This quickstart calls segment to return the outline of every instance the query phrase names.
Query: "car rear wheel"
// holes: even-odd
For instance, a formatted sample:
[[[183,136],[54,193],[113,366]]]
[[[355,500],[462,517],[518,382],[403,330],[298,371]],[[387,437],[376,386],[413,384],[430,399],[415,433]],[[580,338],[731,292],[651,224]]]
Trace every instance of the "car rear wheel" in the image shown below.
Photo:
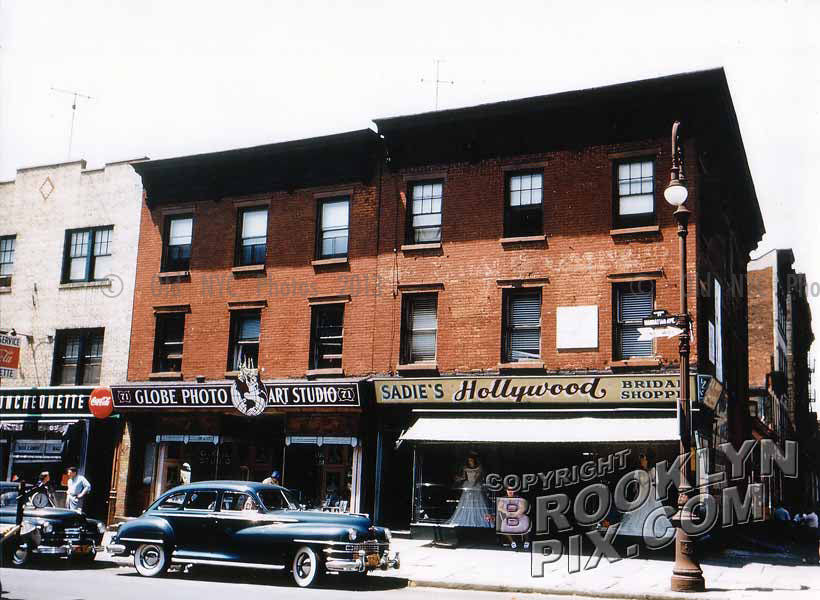
[[[147,577],[152,577],[160,575],[167,571],[169,564],[168,556],[163,546],[158,544],[142,544],[137,549],[134,555],[134,562],[137,572],[141,575]]]
[[[27,544],[18,544],[13,546],[9,556],[11,564],[15,567],[25,567],[31,563],[33,555]]]
[[[312,548],[308,546],[302,546],[296,552],[293,559],[292,568],[292,573],[295,583],[300,587],[308,587],[318,582],[321,578],[324,572],[324,566],[320,555]]]

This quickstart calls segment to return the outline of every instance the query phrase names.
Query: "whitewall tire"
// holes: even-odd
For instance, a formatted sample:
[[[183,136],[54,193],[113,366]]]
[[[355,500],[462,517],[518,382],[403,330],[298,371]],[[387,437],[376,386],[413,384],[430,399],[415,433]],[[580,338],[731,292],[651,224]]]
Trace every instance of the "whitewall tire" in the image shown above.
[[[13,547],[10,553],[11,564],[15,567],[24,567],[31,563],[32,559],[32,553],[27,544],[19,544]]]
[[[294,555],[292,566],[292,573],[295,583],[300,587],[309,587],[318,582],[323,574],[324,566],[320,555],[312,548],[308,546],[300,546]]]
[[[168,555],[165,549],[161,544],[141,544],[134,553],[134,560],[135,568],[140,575],[147,577],[154,577],[163,574],[168,568],[169,564]]]

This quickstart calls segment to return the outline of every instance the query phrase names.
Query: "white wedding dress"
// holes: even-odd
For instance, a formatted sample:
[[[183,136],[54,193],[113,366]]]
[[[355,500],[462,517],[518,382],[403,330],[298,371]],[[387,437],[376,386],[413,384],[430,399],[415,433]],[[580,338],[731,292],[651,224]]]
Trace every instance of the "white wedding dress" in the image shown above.
[[[483,469],[479,466],[472,468],[465,466],[462,473],[463,478],[462,493],[455,511],[445,524],[469,527],[475,527],[490,528],[495,526],[495,515],[489,499],[482,489]]]

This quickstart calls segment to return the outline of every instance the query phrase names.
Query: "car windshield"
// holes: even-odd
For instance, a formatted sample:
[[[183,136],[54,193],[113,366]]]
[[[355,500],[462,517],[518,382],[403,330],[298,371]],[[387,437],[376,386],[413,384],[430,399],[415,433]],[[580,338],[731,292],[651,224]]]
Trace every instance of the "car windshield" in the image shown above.
[[[293,496],[289,491],[282,489],[275,489],[273,490],[260,490],[259,495],[265,509],[269,511],[283,509],[298,509],[298,506]]]

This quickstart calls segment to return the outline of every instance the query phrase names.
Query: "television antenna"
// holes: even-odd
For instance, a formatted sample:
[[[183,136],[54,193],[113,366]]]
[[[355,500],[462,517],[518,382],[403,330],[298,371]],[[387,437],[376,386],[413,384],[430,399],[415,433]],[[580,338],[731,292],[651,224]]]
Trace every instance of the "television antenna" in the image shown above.
[[[435,86],[435,110],[438,111],[439,97],[439,89],[441,84],[445,84],[454,85],[455,82],[451,80],[440,80],[440,64],[446,60],[440,59],[435,59],[436,67],[436,73],[434,82]],[[425,78],[421,78],[422,83],[426,81]]]
[[[73,90],[68,90],[51,87],[51,90],[58,93],[73,95],[71,126],[70,131],[68,153],[68,160],[71,160],[71,155],[73,140],[73,136],[77,105],[78,98],[89,100],[94,100],[94,98],[92,97]]]

